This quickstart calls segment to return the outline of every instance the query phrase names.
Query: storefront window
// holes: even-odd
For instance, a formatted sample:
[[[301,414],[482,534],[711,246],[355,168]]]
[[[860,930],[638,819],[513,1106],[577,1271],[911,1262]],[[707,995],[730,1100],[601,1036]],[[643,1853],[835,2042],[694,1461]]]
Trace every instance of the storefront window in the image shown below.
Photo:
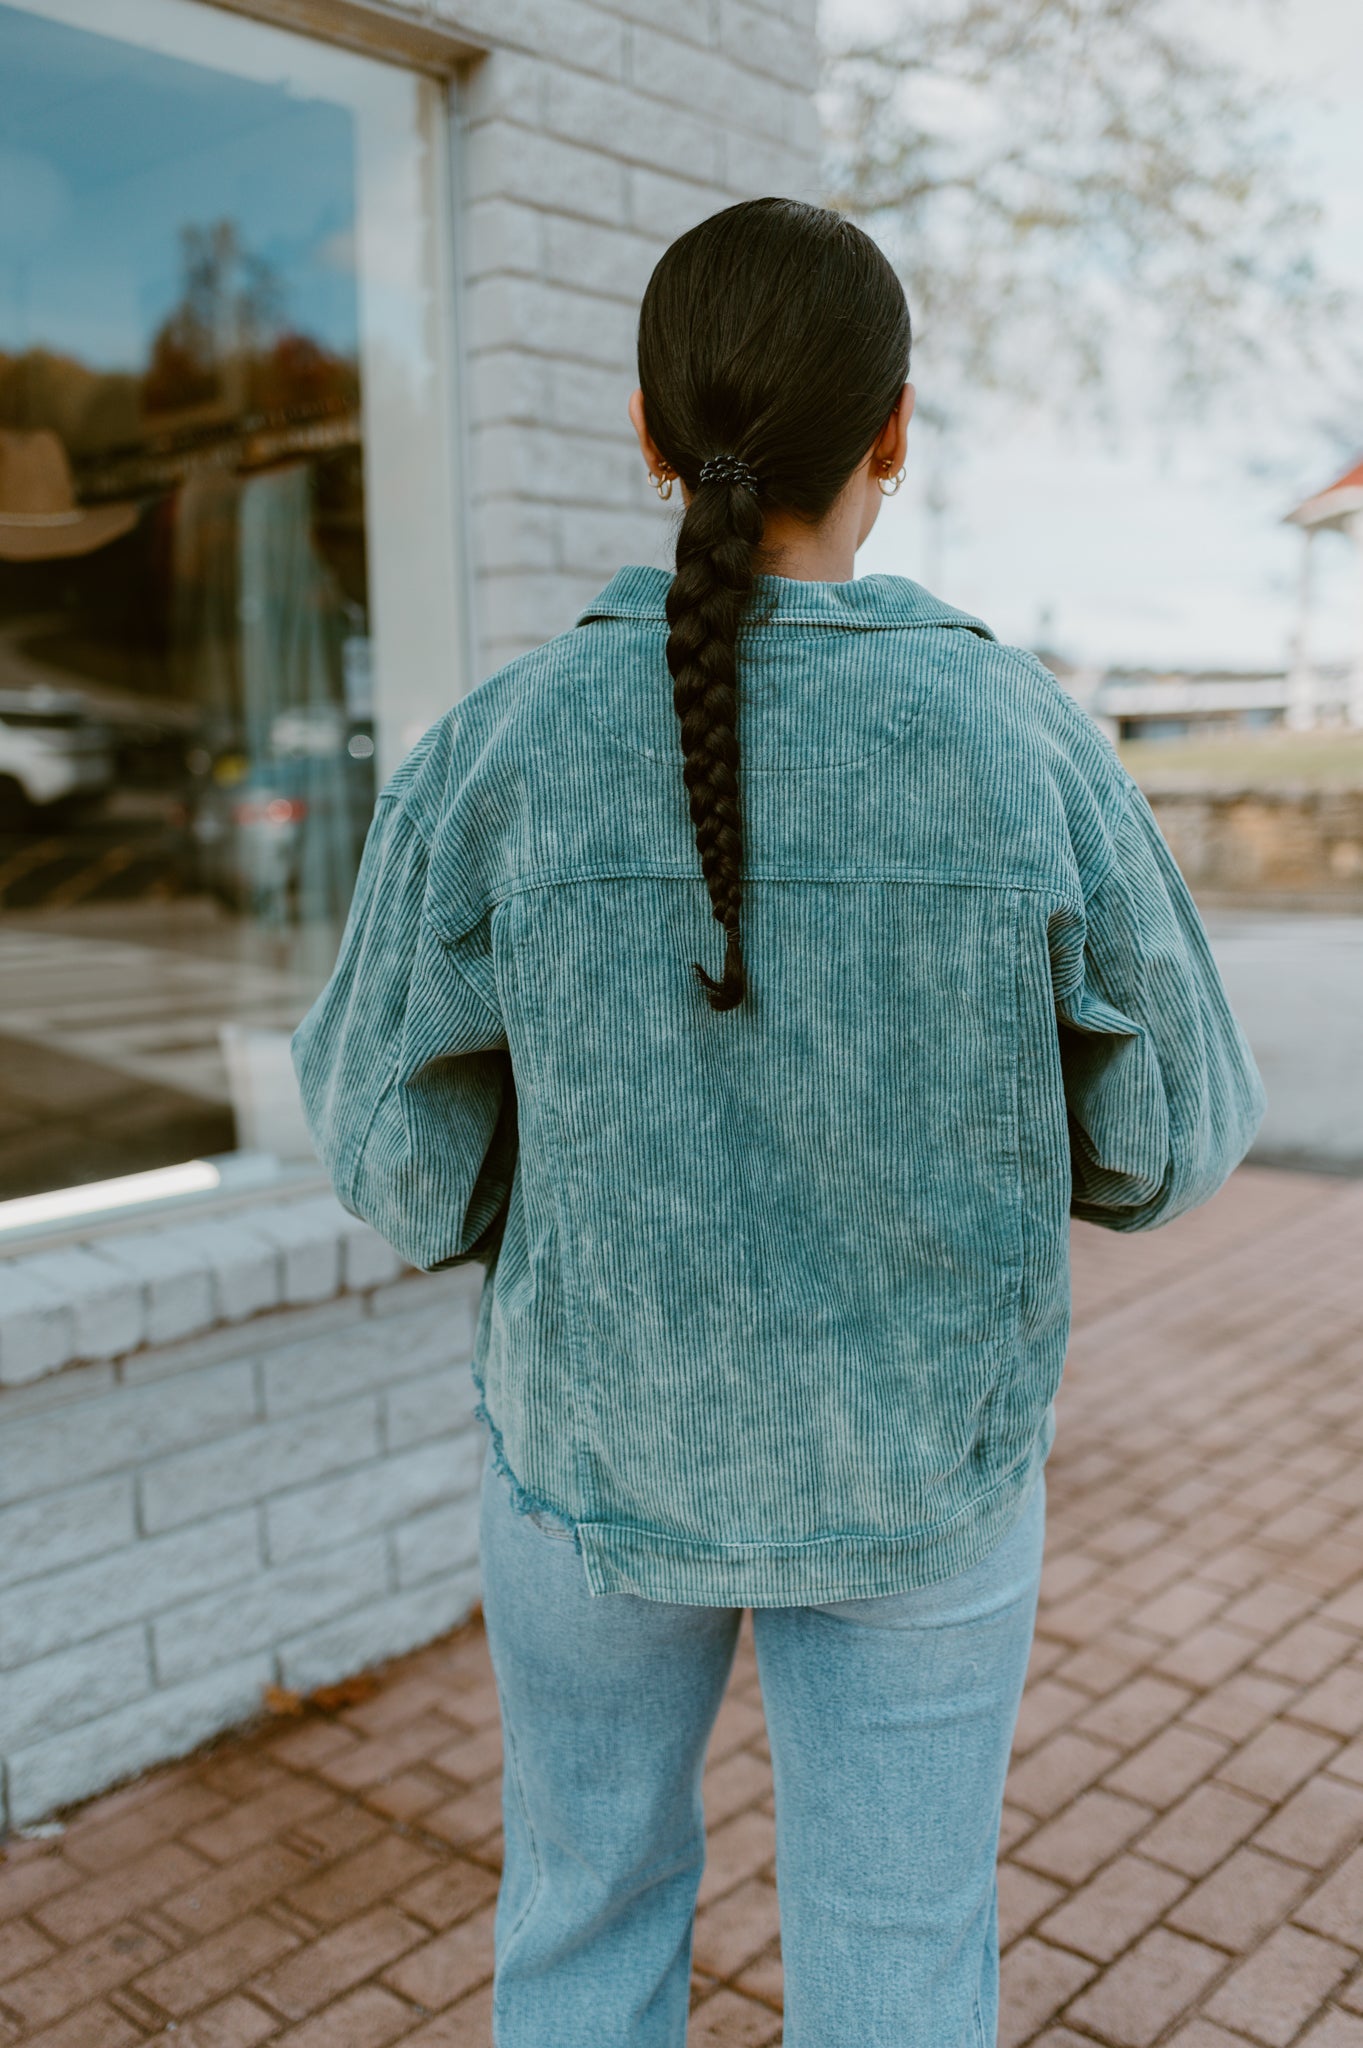
[[[330,967],[380,776],[458,692],[462,668],[450,406],[443,103],[435,84],[187,0],[0,0],[0,1201],[245,1148],[296,1159],[305,1145],[287,1072],[287,1035]]]

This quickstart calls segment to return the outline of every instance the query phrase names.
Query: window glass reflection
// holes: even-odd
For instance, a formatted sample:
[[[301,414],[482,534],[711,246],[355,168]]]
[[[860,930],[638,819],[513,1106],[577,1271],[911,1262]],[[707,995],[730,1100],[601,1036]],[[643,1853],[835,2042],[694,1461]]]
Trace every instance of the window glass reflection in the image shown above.
[[[270,1091],[280,1085],[282,1040],[326,970],[345,912],[374,792],[374,752],[355,250],[357,158],[353,111],[297,89],[234,76],[0,4],[0,1199],[268,1141]]]

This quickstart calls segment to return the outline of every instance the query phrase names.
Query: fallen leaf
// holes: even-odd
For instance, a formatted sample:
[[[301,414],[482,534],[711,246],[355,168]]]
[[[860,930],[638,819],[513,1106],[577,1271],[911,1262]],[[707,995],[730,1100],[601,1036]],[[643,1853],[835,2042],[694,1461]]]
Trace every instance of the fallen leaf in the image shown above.
[[[373,1697],[379,1691],[379,1679],[371,1673],[360,1673],[332,1685],[316,1688],[309,1696],[309,1702],[324,1711],[330,1712],[361,1703]]]
[[[267,1711],[276,1715],[301,1715],[305,1709],[305,1701],[297,1691],[271,1684],[264,1687],[263,1700]]]

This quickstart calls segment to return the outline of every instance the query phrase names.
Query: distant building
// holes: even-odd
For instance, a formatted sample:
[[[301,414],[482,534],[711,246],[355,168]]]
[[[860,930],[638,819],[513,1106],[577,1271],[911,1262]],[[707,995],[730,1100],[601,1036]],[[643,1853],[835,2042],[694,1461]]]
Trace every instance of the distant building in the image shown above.
[[[1288,726],[1294,701],[1293,677],[1285,670],[1259,671],[1122,669],[1077,666],[1047,649],[1038,653],[1072,697],[1114,741],[1167,740]],[[1345,723],[1353,677],[1347,664],[1314,667],[1311,673],[1312,724],[1324,725]]]
[[[1354,545],[1359,583],[1355,645],[1344,697],[1344,723],[1363,729],[1363,460],[1319,492],[1303,501],[1288,514],[1285,521],[1300,528],[1304,536],[1299,593],[1298,622],[1294,643],[1286,724],[1296,729],[1310,729],[1330,721],[1330,706],[1321,701],[1320,672],[1312,663],[1310,654],[1314,577],[1314,554],[1317,537],[1326,531],[1341,534]]]
[[[1111,669],[1101,676],[1093,692],[1092,712],[1107,724],[1114,737],[1121,740],[1162,740],[1290,726],[1295,702],[1293,677],[1286,671],[1168,671]],[[1311,670],[1312,725],[1342,723],[1348,703],[1351,676],[1343,665]]]
[[[1297,624],[1287,669],[1232,672],[1081,667],[1043,646],[1036,651],[1078,703],[1115,740],[1173,740],[1233,730],[1363,728],[1363,460],[1293,509],[1285,518],[1304,535]],[[1323,532],[1339,533],[1353,544],[1358,562],[1359,594],[1355,648],[1351,660],[1323,663],[1312,658],[1312,618],[1316,539]]]

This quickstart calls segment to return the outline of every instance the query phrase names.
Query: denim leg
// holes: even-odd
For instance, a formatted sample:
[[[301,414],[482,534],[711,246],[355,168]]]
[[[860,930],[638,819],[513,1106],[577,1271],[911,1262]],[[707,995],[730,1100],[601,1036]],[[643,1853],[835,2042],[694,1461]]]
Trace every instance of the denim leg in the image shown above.
[[[505,1861],[495,1926],[496,1972],[493,2021],[495,2048],[685,2048],[695,1897],[705,1854],[700,1785],[705,1748],[731,1667],[741,1612],[590,1594],[570,1533],[516,1511],[505,1482],[487,1463],[484,1467],[481,1520],[484,1617],[500,1699],[505,1752]]]
[[[1005,1776],[1035,1620],[1045,1516],[1043,1474],[1016,1524],[983,1561],[951,1579],[902,1595],[814,1607],[756,1610],[754,1632],[773,1759],[785,1991],[785,2048],[994,2048],[998,2007],[996,1856]]]

